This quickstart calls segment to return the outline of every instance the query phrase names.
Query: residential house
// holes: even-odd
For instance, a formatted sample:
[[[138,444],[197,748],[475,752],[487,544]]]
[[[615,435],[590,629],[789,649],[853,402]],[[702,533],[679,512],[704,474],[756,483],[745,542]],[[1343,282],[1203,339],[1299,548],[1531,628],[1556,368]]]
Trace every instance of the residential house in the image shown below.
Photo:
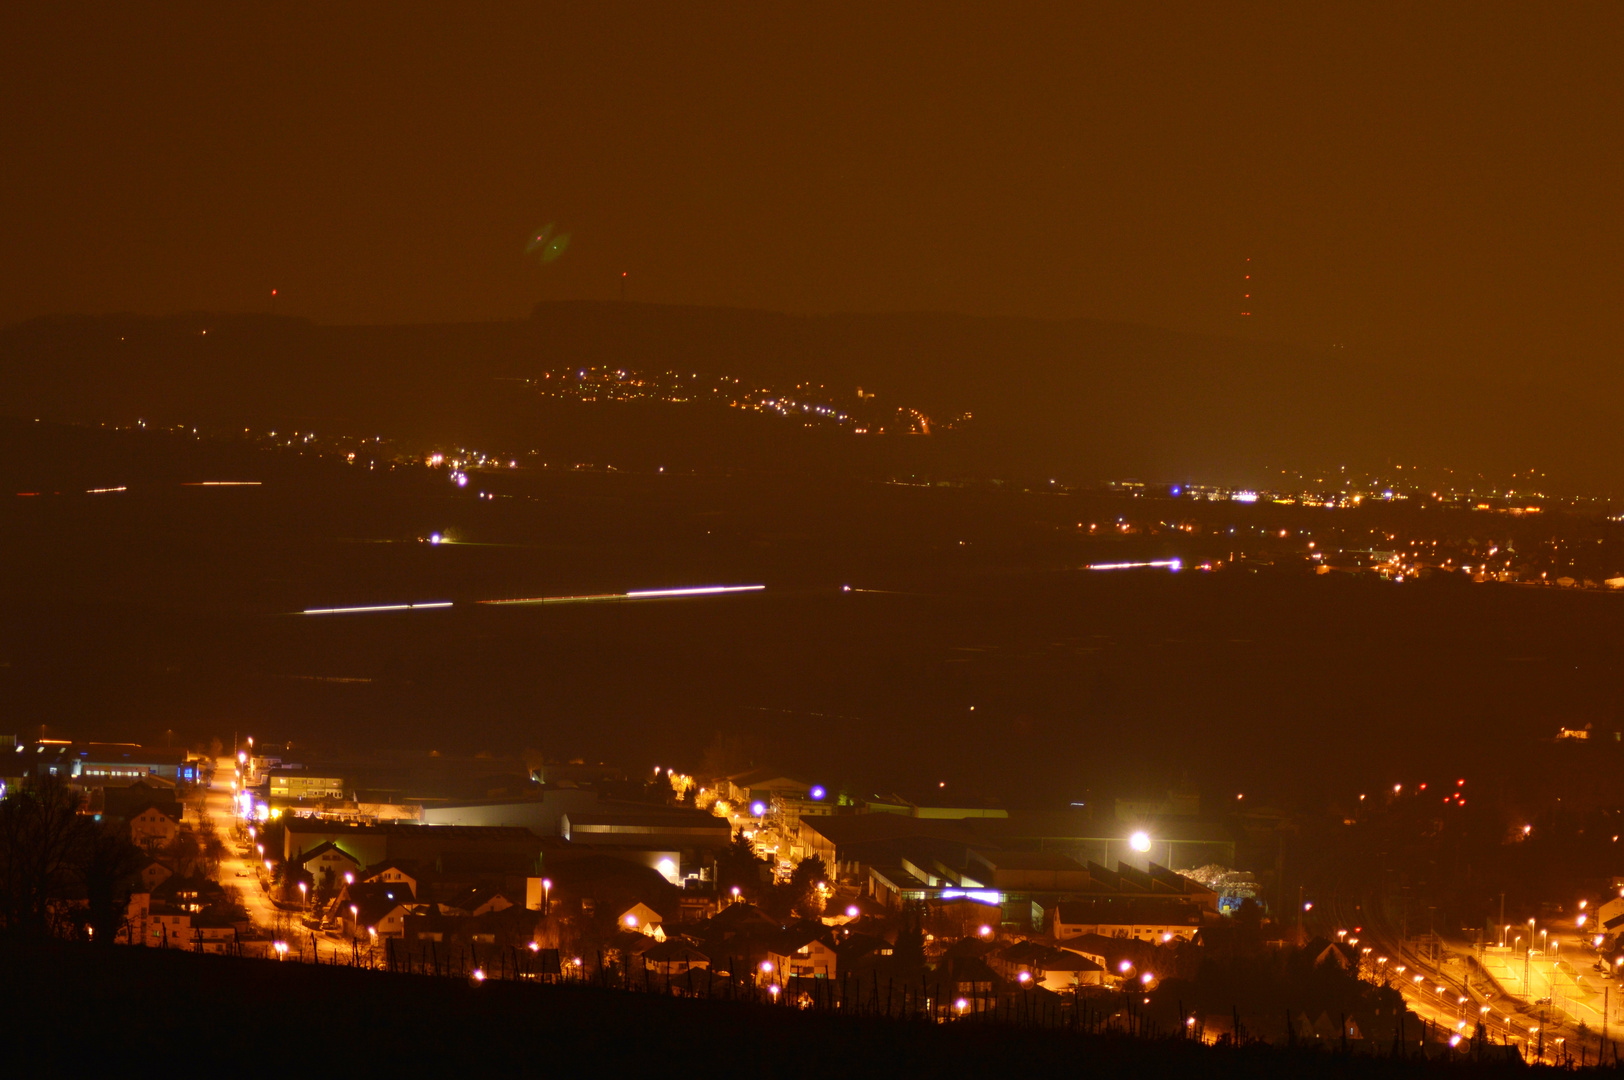
[[[358,858],[331,841],[324,841],[308,851],[299,854],[294,860],[298,868],[308,875],[318,893],[327,893],[336,891],[353,879],[361,867]]]
[[[179,813],[158,803],[149,803],[134,812],[128,820],[131,842],[149,852],[161,850],[174,842],[180,833],[180,820]]]
[[[401,884],[406,886],[416,895],[419,890],[420,875],[413,866],[398,860],[392,860],[366,867],[356,876],[359,880],[370,883]]]
[[[1103,964],[1082,954],[1062,949],[1047,949],[1036,960],[1034,976],[1038,985],[1055,992],[1072,991],[1085,986],[1100,986],[1105,984],[1106,972]]]
[[[412,890],[400,884],[374,882],[348,884],[335,904],[344,934],[353,940],[375,936],[380,939],[405,937],[406,917],[417,902]]]
[[[154,857],[146,861],[136,873],[136,891],[149,893],[164,881],[175,873],[174,869]]]
[[[779,933],[767,942],[766,961],[771,967],[760,967],[763,979],[768,982],[791,978],[836,978],[839,958],[836,944],[826,927],[808,923],[792,927]]]
[[[670,938],[663,942],[659,942],[644,951],[642,955],[643,962],[656,974],[668,982],[685,975],[692,969],[709,969],[711,959],[695,946],[679,938]]]
[[[615,923],[618,928],[652,936],[659,940],[666,940],[663,928],[663,918],[660,913],[640,900],[627,906],[615,915]]]
[[[225,897],[224,887],[203,873],[194,871],[191,875],[170,875],[149,891],[154,905],[165,905],[175,910],[196,914],[224,901]]]

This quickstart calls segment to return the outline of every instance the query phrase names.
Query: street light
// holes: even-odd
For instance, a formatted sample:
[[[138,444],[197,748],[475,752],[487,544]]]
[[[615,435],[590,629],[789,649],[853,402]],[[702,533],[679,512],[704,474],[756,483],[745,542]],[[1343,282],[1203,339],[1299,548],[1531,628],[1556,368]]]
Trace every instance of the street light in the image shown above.
[[[543,878],[541,882],[544,892],[544,902],[543,913],[545,917],[550,912],[550,891],[552,884],[550,878]]]

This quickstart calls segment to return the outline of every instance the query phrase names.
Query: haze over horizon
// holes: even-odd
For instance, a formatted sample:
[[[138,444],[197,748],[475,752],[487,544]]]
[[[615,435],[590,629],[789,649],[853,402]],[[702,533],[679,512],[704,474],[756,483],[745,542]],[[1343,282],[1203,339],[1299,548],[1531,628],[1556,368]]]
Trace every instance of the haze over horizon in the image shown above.
[[[1417,363],[1512,377],[1532,364],[1592,377],[1609,372],[1620,335],[1620,215],[1607,187],[1620,168],[1620,103],[1607,89],[1624,19],[1614,7],[1423,9],[1394,5],[1339,11],[1046,10],[993,14],[917,6],[621,12],[554,5],[446,10],[384,6],[237,8],[182,4],[165,10],[8,11],[1,113],[11,150],[0,188],[8,216],[0,322],[53,312],[265,310],[275,287],[278,310],[332,322],[462,321],[521,316],[536,299],[615,298],[625,271],[630,295],[650,301],[808,312],[912,310],[1106,320],[1317,345],[1352,343]],[[546,222],[571,240],[545,265],[523,249]]]

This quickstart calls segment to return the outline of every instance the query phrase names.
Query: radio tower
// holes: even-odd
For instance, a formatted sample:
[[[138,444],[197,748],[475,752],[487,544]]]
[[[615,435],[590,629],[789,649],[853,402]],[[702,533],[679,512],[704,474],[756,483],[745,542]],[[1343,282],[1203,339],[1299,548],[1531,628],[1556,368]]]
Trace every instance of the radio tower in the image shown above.
[[[1251,260],[1248,256],[1245,261],[1243,284],[1243,301],[1240,313],[1241,317],[1250,317],[1252,313],[1251,308],[1252,276],[1250,272]]]

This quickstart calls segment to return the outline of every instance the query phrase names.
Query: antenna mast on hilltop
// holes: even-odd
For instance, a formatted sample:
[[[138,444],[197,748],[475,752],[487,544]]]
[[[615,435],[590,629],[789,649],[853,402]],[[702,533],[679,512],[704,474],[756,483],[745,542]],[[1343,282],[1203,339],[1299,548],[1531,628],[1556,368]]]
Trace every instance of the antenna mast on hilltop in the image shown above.
[[[1243,301],[1240,313],[1241,317],[1250,317],[1252,313],[1251,260],[1248,256],[1245,260],[1243,283]]]

